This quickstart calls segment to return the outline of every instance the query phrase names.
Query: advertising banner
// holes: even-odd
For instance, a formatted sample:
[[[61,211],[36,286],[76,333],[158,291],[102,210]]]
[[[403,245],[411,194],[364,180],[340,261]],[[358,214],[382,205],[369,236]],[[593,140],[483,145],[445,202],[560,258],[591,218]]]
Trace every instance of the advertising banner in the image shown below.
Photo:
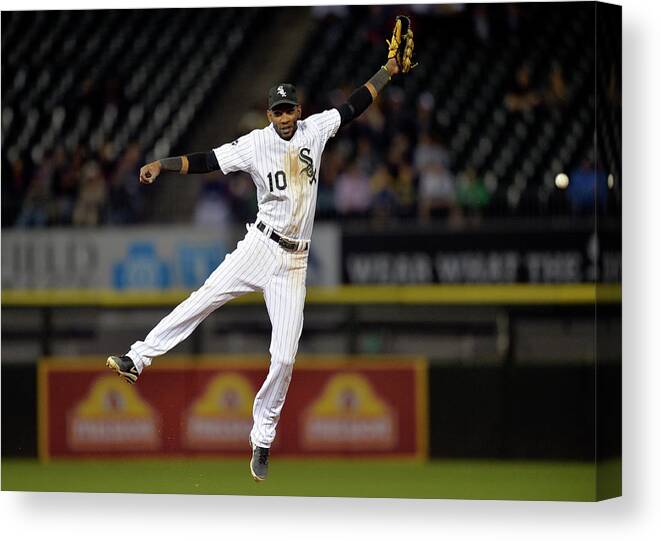
[[[549,284],[599,282],[618,282],[621,278],[621,236],[620,231],[603,226],[597,236],[593,228],[586,227],[533,229],[518,227],[502,227],[469,231],[447,231],[402,229],[385,232],[344,231],[342,241],[342,281],[349,284],[485,284],[530,283]]]
[[[97,230],[73,229],[51,229],[47,231],[2,231],[2,290],[38,290],[51,289],[83,290],[146,291],[189,290],[198,288],[246,233],[245,225],[224,230],[176,226],[107,228]],[[321,225],[315,229],[308,262],[308,285],[338,285],[340,278],[340,262],[339,253],[340,233],[338,227]]]
[[[15,231],[3,232],[2,253],[2,290],[23,289],[27,290],[56,289],[166,290],[173,288],[197,288],[222,260],[226,253],[234,248],[236,241],[233,236],[216,230],[179,227],[137,228],[88,230],[60,229],[41,231]]]
[[[249,451],[248,437],[252,426],[252,402],[268,371],[267,363],[253,358],[188,358],[175,361],[162,361],[150,367],[136,385],[131,386],[104,368],[103,359],[45,359],[39,365],[39,449],[41,459],[87,457],[212,456],[245,456]],[[406,357],[301,357],[297,363],[272,450],[282,456],[367,456],[423,458],[427,452],[427,365],[423,359]]]

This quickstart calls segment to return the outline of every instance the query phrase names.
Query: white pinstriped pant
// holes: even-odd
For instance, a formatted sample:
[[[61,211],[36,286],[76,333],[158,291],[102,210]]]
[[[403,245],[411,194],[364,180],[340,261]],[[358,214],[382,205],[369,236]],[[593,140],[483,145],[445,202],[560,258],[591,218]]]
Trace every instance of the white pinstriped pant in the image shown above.
[[[245,237],[208,278],[202,286],[159,322],[143,341],[135,342],[127,354],[134,362],[139,372],[151,363],[152,358],[164,354],[188,337],[199,324],[216,309],[232,299],[250,292],[262,289],[272,326],[270,349],[271,360],[268,375],[257,395],[253,407],[253,425],[251,436],[253,443],[262,447],[270,447],[276,432],[276,428],[290,382],[303,324],[303,312],[306,290],[307,252],[294,252],[286,251],[252,225]]]

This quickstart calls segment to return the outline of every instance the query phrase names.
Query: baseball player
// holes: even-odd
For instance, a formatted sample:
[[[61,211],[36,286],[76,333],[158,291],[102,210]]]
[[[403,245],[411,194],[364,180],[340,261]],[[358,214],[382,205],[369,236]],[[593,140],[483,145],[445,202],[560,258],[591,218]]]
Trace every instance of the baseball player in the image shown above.
[[[250,471],[256,482],[267,478],[269,453],[290,381],[303,323],[307,261],[315,211],[321,155],[328,140],[340,129],[362,113],[396,74],[412,69],[413,37],[409,19],[399,16],[396,21],[386,63],[363,85],[353,92],[346,102],[338,107],[301,119],[301,108],[294,85],[282,83],[271,88],[268,94],[268,127],[255,130],[211,151],[166,158],[146,164],[140,170],[139,179],[142,184],[152,184],[162,171],[197,174],[220,170],[225,174],[236,171],[244,171],[250,174],[257,188],[258,212],[255,223],[247,225],[247,234],[201,286],[156,325],[143,341],[135,342],[125,356],[110,356],[105,364],[133,385],[145,367],[150,365],[153,358],[164,354],[188,337],[209,314],[232,299],[253,291],[262,290],[272,326],[269,373],[254,400],[252,428],[249,439],[252,452]]]

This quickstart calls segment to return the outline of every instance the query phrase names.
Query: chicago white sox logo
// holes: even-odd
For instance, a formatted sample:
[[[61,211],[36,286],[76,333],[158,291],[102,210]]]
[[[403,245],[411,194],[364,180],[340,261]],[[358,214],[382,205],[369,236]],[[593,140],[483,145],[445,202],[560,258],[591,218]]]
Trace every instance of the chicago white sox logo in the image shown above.
[[[304,170],[308,176],[310,185],[311,184],[316,181],[316,171],[313,166],[313,160],[310,156],[310,148],[302,148],[299,153],[299,158],[304,162],[305,166]]]
[[[286,97],[286,93],[282,85],[280,85],[277,89],[277,93],[281,95],[282,97]]]

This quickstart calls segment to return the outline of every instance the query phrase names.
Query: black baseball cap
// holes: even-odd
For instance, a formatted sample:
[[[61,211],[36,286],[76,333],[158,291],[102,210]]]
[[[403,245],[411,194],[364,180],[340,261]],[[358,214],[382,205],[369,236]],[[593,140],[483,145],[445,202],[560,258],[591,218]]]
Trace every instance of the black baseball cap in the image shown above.
[[[268,108],[272,109],[278,105],[285,104],[298,105],[296,92],[296,88],[294,85],[287,83],[281,83],[269,89],[268,100]]]

